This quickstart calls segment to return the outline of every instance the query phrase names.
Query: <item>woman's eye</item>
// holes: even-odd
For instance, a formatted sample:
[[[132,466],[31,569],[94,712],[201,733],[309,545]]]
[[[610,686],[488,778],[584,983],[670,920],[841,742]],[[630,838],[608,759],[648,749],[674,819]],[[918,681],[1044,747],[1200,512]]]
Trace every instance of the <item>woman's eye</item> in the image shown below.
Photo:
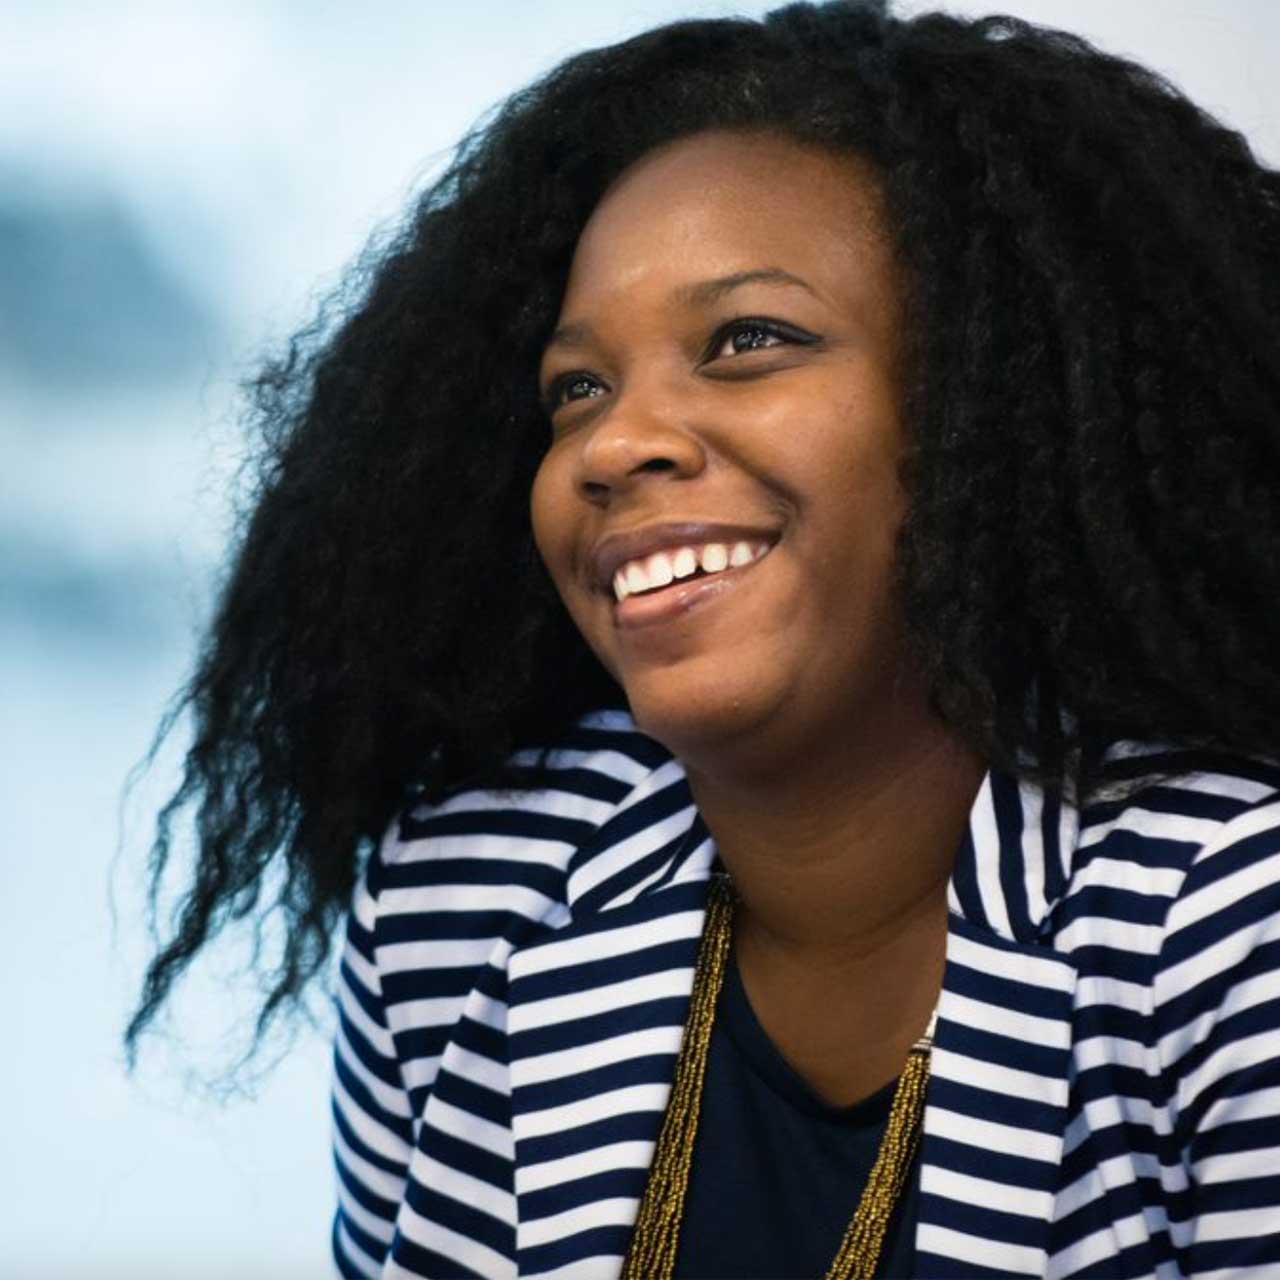
[[[592,375],[581,372],[573,372],[558,376],[549,385],[544,397],[544,404],[548,412],[552,412],[570,402],[595,397],[604,394],[605,389],[602,383]]]
[[[720,354],[735,354],[779,344],[783,340],[777,332],[769,327],[754,323],[739,326],[729,332],[721,346]]]
[[[790,344],[810,345],[818,341],[816,336],[775,321],[750,318],[737,320],[717,332],[710,345],[706,359],[713,360],[743,354],[747,352]]]

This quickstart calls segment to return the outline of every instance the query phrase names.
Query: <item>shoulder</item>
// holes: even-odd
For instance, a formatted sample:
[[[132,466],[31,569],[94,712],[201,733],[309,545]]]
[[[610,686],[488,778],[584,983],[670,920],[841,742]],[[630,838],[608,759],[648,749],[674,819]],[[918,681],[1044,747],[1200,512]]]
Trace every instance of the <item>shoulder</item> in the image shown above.
[[[1090,800],[1080,812],[1080,849],[1104,845],[1111,850],[1126,846],[1137,856],[1157,856],[1161,851],[1169,864],[1184,866],[1194,859],[1196,851],[1216,841],[1221,829],[1245,812],[1280,797],[1280,762],[1220,751],[1124,742],[1113,744],[1104,758]]]
[[[369,892],[378,900],[380,916],[450,913],[511,913],[532,921],[552,923],[570,905],[569,876],[586,854],[608,844],[620,814],[632,809],[659,783],[683,788],[683,774],[665,749],[638,731],[627,712],[610,710],[587,713],[554,741],[520,751],[509,762],[509,786],[458,790],[437,803],[411,802],[394,821],[368,867]]]
[[[1233,844],[1236,832],[1259,825],[1280,831],[1280,763],[1226,753],[1119,743],[1109,752],[1091,799],[1081,808],[1078,837],[1067,896],[1107,883],[1171,901],[1182,892],[1185,879],[1216,850]]]
[[[1278,1138],[1274,1124],[1257,1125],[1257,1119],[1274,1114],[1274,1098],[1280,1095],[1280,772],[1272,762],[1220,759],[1163,787],[1160,802],[1141,804],[1139,826],[1159,811],[1164,826],[1152,835],[1163,853],[1148,860],[1152,879],[1161,878],[1158,915],[1150,936],[1149,983],[1144,1000],[1149,1069],[1162,1078],[1170,1136],[1182,1153],[1194,1184],[1208,1188],[1224,1182],[1219,1204],[1208,1191],[1201,1212],[1229,1208],[1246,1190],[1241,1182],[1274,1170]]]
[[[1162,918],[1153,987],[1163,1057],[1170,1063],[1197,1045],[1222,1047],[1226,1040],[1250,1036],[1263,1029],[1274,1036],[1280,975],[1280,781],[1274,766],[1244,761],[1232,780],[1237,790],[1234,809],[1197,833],[1197,841],[1180,862],[1177,886]],[[1272,1008],[1258,1022],[1258,1005]]]
[[[1078,832],[1064,888],[1044,926],[1056,951],[1070,953],[1083,973],[1149,986],[1171,950],[1171,938],[1181,930],[1191,898],[1206,903],[1199,890],[1244,855],[1237,845],[1245,838],[1280,853],[1280,764],[1228,753],[1119,742],[1107,753],[1100,775],[1078,814]],[[1230,928],[1230,919],[1215,911],[1213,927]]]
[[[1121,1220],[1138,1193],[1147,1205],[1162,1204],[1181,1273],[1235,1275],[1276,1256],[1274,1179],[1280,1131],[1271,1121],[1280,1092],[1280,769],[1275,762],[1222,753],[1125,744],[1107,754],[1103,787],[1079,811],[1079,835],[1065,892],[1053,910],[1051,943],[1074,967],[1070,1124],[1062,1168],[1067,1172],[1055,1229],[1068,1247],[1056,1257],[1058,1271],[1088,1251],[1089,1232]]]
[[[1220,997],[1241,963],[1255,963],[1265,934],[1280,927],[1280,763],[1221,752],[1121,745],[1109,754],[1101,797],[1083,807],[1070,882],[1055,918],[1056,947],[1073,952],[1084,971],[1138,983],[1151,989],[1151,1007],[1180,1022],[1181,998],[1207,980],[1195,1005]]]

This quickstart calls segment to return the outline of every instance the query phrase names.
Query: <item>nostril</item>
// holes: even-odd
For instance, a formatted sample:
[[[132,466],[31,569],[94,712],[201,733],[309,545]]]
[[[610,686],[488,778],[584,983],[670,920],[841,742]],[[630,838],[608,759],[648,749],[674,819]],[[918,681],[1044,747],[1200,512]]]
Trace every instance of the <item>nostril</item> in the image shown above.
[[[650,472],[664,472],[676,469],[676,464],[673,460],[665,458],[654,458],[648,460],[639,466],[636,470]]]

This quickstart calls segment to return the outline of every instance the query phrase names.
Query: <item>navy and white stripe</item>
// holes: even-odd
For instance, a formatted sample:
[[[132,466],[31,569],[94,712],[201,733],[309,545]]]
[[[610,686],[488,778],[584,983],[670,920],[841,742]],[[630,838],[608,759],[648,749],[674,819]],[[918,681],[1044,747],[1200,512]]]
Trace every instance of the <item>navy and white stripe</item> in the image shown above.
[[[1280,1277],[1280,767],[1238,758],[1122,744],[1107,756],[1116,778],[1154,777],[1122,803],[1099,801],[1080,811],[1000,772],[987,775],[950,886],[951,917],[922,1152],[918,1276]],[[405,815],[372,862],[353,906],[341,974],[333,1108],[339,1195],[333,1246],[341,1275],[368,1277],[609,1277],[618,1275],[665,1106],[689,997],[714,851],[678,765],[618,711],[588,716],[552,757],[552,784],[539,792],[467,793]]]

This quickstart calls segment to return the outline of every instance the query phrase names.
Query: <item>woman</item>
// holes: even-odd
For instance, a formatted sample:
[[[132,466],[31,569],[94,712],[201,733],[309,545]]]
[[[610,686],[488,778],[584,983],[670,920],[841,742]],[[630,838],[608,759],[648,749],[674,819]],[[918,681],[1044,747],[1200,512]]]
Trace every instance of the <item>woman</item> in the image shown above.
[[[261,493],[190,696],[199,731],[176,807],[197,800],[204,849],[179,933],[154,961],[131,1037],[225,915],[249,909],[279,854],[289,947],[264,1019],[323,965],[333,922],[355,887],[341,977],[334,1106],[340,1201],[333,1245],[345,1276],[1230,1275],[1280,1267],[1280,619],[1279,182],[1244,145],[1146,70],[1008,19],[890,18],[863,5],[791,6],[763,20],[682,23],[568,61],[467,141],[334,335],[304,341],[258,384],[270,440]]]

